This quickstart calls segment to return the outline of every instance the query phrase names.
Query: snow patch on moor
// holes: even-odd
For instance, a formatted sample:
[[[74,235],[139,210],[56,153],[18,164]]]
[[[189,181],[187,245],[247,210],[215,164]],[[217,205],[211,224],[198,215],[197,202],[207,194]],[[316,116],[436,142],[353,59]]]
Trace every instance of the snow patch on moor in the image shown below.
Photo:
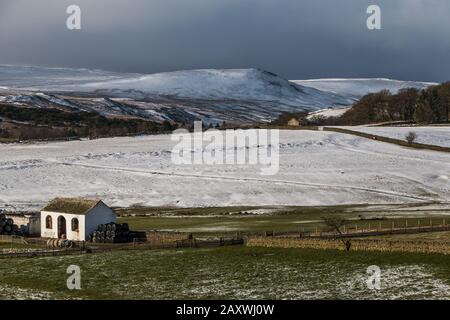
[[[440,146],[445,147],[450,147],[450,126],[416,127],[377,127],[359,126],[357,127],[347,127],[348,129],[381,136],[402,140],[406,141],[406,137],[409,132],[415,132],[417,136],[416,142],[420,143]]]

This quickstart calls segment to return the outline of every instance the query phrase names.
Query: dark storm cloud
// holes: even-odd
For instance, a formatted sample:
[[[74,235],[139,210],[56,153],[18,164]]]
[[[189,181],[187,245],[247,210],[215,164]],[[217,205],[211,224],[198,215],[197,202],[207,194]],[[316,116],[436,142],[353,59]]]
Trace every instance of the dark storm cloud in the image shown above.
[[[109,70],[146,73],[197,68],[240,68],[257,67],[269,70],[291,79],[327,77],[387,77],[407,80],[450,81],[450,1],[444,0],[190,0],[0,0],[0,64],[19,64],[97,68]],[[82,31],[70,31],[66,29],[66,7],[71,4],[78,4],[82,10]],[[379,4],[382,10],[382,30],[370,31],[366,28],[366,10],[369,4]]]

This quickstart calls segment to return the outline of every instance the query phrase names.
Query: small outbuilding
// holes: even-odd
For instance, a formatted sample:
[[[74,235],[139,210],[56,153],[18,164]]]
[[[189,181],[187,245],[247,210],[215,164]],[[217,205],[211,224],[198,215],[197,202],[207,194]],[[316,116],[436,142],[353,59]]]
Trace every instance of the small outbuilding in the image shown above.
[[[115,222],[117,218],[115,212],[101,200],[93,200],[81,198],[56,198],[48,203],[41,211],[41,237],[46,238],[51,238],[66,239],[76,241],[86,241],[92,233],[96,230],[99,225]]]
[[[39,236],[41,232],[40,212],[27,212],[21,213],[5,212],[5,217],[12,219],[17,226],[18,226],[21,233],[32,236],[34,235]]]
[[[287,125],[289,126],[298,127],[300,126],[300,122],[299,120],[295,118],[292,118],[288,121]]]

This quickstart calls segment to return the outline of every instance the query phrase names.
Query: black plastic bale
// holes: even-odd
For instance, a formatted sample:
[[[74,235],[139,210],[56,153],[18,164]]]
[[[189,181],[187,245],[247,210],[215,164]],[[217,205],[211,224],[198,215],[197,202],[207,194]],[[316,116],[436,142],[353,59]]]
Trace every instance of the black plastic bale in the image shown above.
[[[126,241],[124,238],[120,237],[116,237],[114,240],[115,243],[125,243]]]
[[[137,237],[132,234],[130,234],[129,226],[127,223],[119,224],[112,222],[113,223],[103,224],[98,226],[96,231],[94,231],[90,238],[91,242],[106,243],[120,243],[131,242],[134,237]],[[140,234],[138,234],[137,238],[143,236]]]

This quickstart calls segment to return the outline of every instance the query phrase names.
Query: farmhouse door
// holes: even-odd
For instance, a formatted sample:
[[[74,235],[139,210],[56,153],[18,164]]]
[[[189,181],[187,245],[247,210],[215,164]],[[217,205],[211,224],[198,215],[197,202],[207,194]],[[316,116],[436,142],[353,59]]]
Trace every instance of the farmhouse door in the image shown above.
[[[58,217],[58,238],[66,238],[67,235],[66,220],[63,216],[59,216],[61,217]]]

